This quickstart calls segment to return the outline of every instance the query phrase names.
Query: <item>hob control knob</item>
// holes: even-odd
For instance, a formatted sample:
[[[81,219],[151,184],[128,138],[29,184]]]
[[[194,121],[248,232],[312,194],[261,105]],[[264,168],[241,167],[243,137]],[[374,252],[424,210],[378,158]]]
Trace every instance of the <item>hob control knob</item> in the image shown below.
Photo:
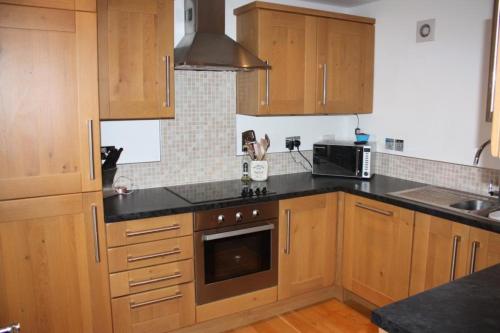
[[[262,189],[262,194],[265,195],[267,194],[267,189],[268,188],[264,187]]]
[[[257,188],[255,191],[255,195],[260,196],[261,192],[260,188]]]
[[[219,215],[217,218],[217,223],[219,224],[223,223],[225,219],[224,215],[220,214],[222,215]]]
[[[235,216],[236,218],[236,222],[241,222],[243,219],[243,214],[241,212],[237,212]]]
[[[258,209],[254,209],[252,212],[252,216],[254,217],[258,217],[260,215],[260,211]]]

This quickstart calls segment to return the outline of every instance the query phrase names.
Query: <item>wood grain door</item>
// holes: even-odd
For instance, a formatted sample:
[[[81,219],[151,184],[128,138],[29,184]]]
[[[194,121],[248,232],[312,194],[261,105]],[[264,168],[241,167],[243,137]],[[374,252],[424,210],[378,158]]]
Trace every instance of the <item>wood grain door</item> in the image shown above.
[[[259,71],[259,95],[261,100],[259,114],[264,115],[284,115],[313,114],[315,110],[316,44],[316,17],[275,11],[263,10],[258,12],[260,16],[259,39],[259,51],[258,56],[262,59],[269,62],[271,69],[266,77],[266,71]]]
[[[279,225],[280,230],[279,241],[279,271],[278,298],[283,299],[330,286],[334,284],[335,270],[337,211],[337,193],[327,194],[279,201],[280,208]]]
[[[102,204],[103,200],[100,192],[7,201],[0,202],[0,327],[16,322],[20,322],[23,332],[80,333],[111,333],[111,314]]]
[[[381,306],[408,297],[409,286],[414,218],[414,212],[376,201],[347,194],[345,204],[344,240],[343,253],[343,286],[347,289],[376,305]]]
[[[466,269],[469,245],[469,227],[465,225],[452,222],[444,219],[420,213],[416,213],[412,265],[412,271],[410,287],[410,296],[415,294],[452,281],[452,269],[455,269],[453,274],[455,278],[463,277],[466,273]]]
[[[373,101],[374,57],[374,25],[333,19],[322,18],[317,21],[317,79],[316,102],[316,113],[329,114],[371,113]]]
[[[467,271],[470,274],[495,265],[500,263],[500,234],[495,233],[472,227],[470,227],[469,248]]]
[[[100,144],[97,80],[97,46],[96,17],[94,13],[8,5],[0,4],[0,191],[0,200],[92,191],[101,189]]]
[[[2,0],[2,3],[7,3],[19,5],[50,8],[57,9],[74,10],[96,12],[96,0]]]
[[[99,79],[101,119],[131,119],[174,118],[173,29],[173,0],[98,0],[99,26]]]

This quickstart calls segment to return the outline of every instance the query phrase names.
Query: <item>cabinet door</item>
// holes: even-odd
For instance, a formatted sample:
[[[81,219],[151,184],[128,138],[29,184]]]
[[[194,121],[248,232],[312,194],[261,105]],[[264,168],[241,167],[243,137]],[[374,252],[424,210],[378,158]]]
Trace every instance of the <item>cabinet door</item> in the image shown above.
[[[280,228],[279,243],[280,252],[279,261],[279,273],[278,298],[283,299],[333,285],[335,273],[335,269],[337,210],[337,193],[298,198],[280,201],[279,230]]]
[[[260,105],[259,114],[282,115],[311,114],[315,112],[316,42],[316,18],[304,15],[264,10],[258,12],[260,16],[259,39],[259,51],[258,56],[269,63],[272,68],[268,72],[259,70],[259,87]]]
[[[463,277],[466,273],[466,265],[468,256],[469,230],[468,226],[420,213],[416,213],[412,265],[412,271],[410,287],[410,296],[446,283],[456,278]]]
[[[0,4],[0,173],[0,200],[92,191],[101,189],[99,114],[98,116],[96,17],[93,13],[8,5]]]
[[[3,3],[8,3],[18,5],[22,5],[29,6],[51,8],[58,9],[75,10],[96,12],[96,0],[2,0]]]
[[[414,215],[411,211],[361,197],[346,195],[345,210],[343,260],[343,286],[347,289],[378,306],[382,306],[407,297],[409,288]]]
[[[131,119],[170,118],[174,117],[173,32],[173,0],[98,0],[99,26],[99,79],[101,119]]]
[[[328,114],[371,113],[373,101],[374,50],[374,25],[369,24],[322,18],[318,20],[317,33],[318,37],[317,48],[318,52],[316,106],[316,113]]]
[[[472,273],[500,263],[500,234],[495,233],[476,228],[470,228],[469,260],[467,268],[467,273]]]
[[[111,332],[111,314],[105,245],[104,224],[102,208],[102,194],[98,191],[82,194],[77,194],[0,202],[0,327],[15,322],[20,322],[23,332],[37,332],[66,333]]]

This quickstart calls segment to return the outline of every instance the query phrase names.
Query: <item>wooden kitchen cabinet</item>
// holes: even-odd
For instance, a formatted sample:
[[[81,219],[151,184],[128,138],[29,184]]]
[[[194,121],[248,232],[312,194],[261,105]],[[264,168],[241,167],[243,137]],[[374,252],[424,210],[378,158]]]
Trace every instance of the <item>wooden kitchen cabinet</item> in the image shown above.
[[[346,195],[345,200],[344,223],[343,265],[342,282],[344,288],[358,295],[377,306],[382,306],[407,297],[409,293],[411,260],[414,219],[414,212],[380,202],[352,195]]]
[[[239,43],[263,60],[268,61],[271,69],[237,73],[237,112],[240,114],[262,116],[327,114],[340,113],[372,113],[374,40],[374,19],[261,2],[254,2],[234,10],[237,17],[237,39]]]
[[[0,200],[94,191],[101,190],[100,144],[97,78],[97,31],[95,13],[0,4],[0,90],[3,94],[0,103]],[[24,1],[29,3],[37,1]]]
[[[420,213],[416,213],[415,220],[415,229],[410,290],[410,296],[418,293],[449,282],[453,280],[494,265],[500,262],[500,235],[491,232]]]
[[[279,206],[280,213],[279,218],[279,271],[278,296],[279,300],[327,287],[332,286],[335,278],[336,252],[337,202],[337,193],[332,193],[285,200],[280,201]]]
[[[174,0],[98,0],[99,46],[99,75],[100,111],[101,119],[141,119],[174,118],[174,75],[173,46],[174,22]]]
[[[58,9],[73,10],[95,12],[96,10],[96,0],[2,0],[1,3],[7,3],[17,5],[49,8]]]
[[[316,113],[323,114],[354,114],[371,113],[373,104],[374,49],[374,25],[362,23],[323,18],[319,18],[317,26],[317,49],[318,67],[316,97]]]
[[[412,269],[410,288],[410,296],[418,293],[449,282],[453,280],[452,273],[452,268],[454,268],[453,277],[458,278],[465,276],[467,271],[468,246],[469,242],[469,227],[465,225],[421,213],[416,213],[415,218],[414,244],[413,248]]]
[[[110,333],[112,329],[104,229],[104,220],[102,206],[103,199],[101,192],[88,193],[17,200],[0,202],[0,328],[19,321],[23,332],[80,333]]]

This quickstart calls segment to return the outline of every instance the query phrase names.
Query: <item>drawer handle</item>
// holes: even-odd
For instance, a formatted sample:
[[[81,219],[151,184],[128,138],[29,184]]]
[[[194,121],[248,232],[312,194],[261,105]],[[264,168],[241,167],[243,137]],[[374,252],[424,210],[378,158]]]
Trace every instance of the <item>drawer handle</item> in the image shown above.
[[[174,225],[163,227],[152,229],[145,230],[141,231],[126,231],[126,237],[131,237],[144,235],[167,231],[178,230],[182,227],[178,224],[174,224]]]
[[[135,282],[133,281],[129,281],[129,285],[130,287],[134,287],[141,286],[149,284],[154,283],[165,281],[173,279],[179,278],[183,275],[179,272],[174,273],[174,274],[162,277],[152,279],[148,280],[139,281]]]
[[[452,247],[452,254],[450,272],[450,276],[449,280],[450,282],[455,280],[456,270],[457,257],[458,247],[461,237],[457,235],[456,234],[453,238]]]
[[[480,248],[480,242],[476,241],[473,241],[472,244],[471,252],[470,265],[469,274],[471,274],[475,272],[476,263],[477,249]]]
[[[355,205],[356,207],[371,211],[382,215],[389,216],[393,216],[393,212],[383,210],[368,206],[358,202],[356,202]]]
[[[130,256],[127,259],[128,262],[133,262],[150,259],[166,256],[172,255],[179,254],[182,252],[179,248],[172,249],[174,250],[158,253],[149,255],[139,256],[138,257]]]
[[[177,293],[171,296],[169,296],[161,298],[154,300],[139,303],[131,302],[130,303],[130,308],[133,309],[134,309],[145,306],[159,303],[176,299],[183,297],[183,295],[181,292],[177,292]]]

